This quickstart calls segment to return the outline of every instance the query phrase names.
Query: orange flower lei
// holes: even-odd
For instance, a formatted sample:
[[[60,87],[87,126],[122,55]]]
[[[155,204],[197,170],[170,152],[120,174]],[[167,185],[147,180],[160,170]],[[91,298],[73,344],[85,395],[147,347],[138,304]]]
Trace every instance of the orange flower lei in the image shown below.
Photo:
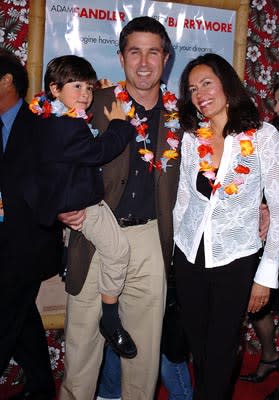
[[[177,100],[176,95],[168,91],[165,84],[161,84],[160,88],[162,92],[162,96],[164,107],[168,113],[166,115],[166,123],[163,125],[169,129],[166,136],[166,141],[170,148],[164,151],[161,156],[159,161],[154,162],[154,154],[147,146],[150,142],[148,131],[149,126],[146,122],[147,118],[140,119],[137,113],[135,113],[135,107],[126,89],[126,82],[123,81],[118,83],[114,91],[115,93],[115,97],[121,101],[122,107],[125,113],[130,119],[130,121],[137,131],[136,142],[143,143],[143,147],[138,150],[139,153],[143,161],[149,163],[149,172],[154,168],[164,172],[167,170],[169,160],[173,159],[177,159],[179,155],[177,151],[179,143],[179,137],[176,133],[176,130],[180,128],[177,105]]]
[[[82,118],[88,121],[88,116],[84,110],[70,109],[64,105],[61,101],[57,99],[53,101],[49,101],[44,92],[42,92],[34,96],[32,100],[29,105],[29,109],[35,114],[42,116],[44,118],[48,118],[52,113],[58,117],[63,116],[68,116],[74,118]]]
[[[240,133],[235,137],[239,141],[240,151],[236,158],[236,165],[233,169],[236,175],[232,182],[224,186],[221,185],[220,182],[216,182],[216,168],[213,166],[212,161],[213,149],[210,143],[210,140],[214,133],[210,126],[209,120],[205,118],[202,122],[199,123],[200,127],[196,131],[199,144],[197,150],[200,158],[199,165],[199,170],[209,181],[212,188],[213,194],[218,191],[219,196],[222,200],[230,195],[237,194],[239,190],[239,186],[244,183],[244,176],[250,174],[250,168],[244,165],[245,163],[245,158],[251,156],[254,151],[253,140],[256,129],[251,129]]]

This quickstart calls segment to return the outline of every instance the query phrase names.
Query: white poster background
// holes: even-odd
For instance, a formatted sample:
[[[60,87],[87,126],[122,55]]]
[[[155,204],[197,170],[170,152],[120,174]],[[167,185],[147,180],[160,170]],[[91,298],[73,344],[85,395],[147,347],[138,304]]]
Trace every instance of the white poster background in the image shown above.
[[[84,57],[90,61],[97,73],[99,79],[107,78],[114,82],[125,79],[117,55],[119,34],[124,26],[132,19],[137,16],[146,15],[156,18],[165,26],[173,45],[174,53],[166,69],[164,80],[168,85],[169,89],[177,93],[178,89],[179,78],[185,66],[190,60],[208,52],[213,52],[225,57],[232,65],[234,44],[236,11],[165,2],[146,0],[82,0],[78,1],[64,0],[46,0],[46,19],[44,53],[44,70],[48,61],[55,57],[67,54],[75,54]]]

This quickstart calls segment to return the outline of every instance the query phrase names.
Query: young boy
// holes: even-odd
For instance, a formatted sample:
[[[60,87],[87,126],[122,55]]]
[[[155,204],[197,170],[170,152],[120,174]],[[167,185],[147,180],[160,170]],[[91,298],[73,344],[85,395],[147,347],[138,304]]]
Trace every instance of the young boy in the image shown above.
[[[104,112],[110,123],[106,132],[94,138],[95,133],[86,122],[87,117],[85,111],[91,105],[93,98],[93,89],[96,82],[96,74],[90,63],[83,58],[73,55],[67,55],[52,59],[48,64],[44,78],[45,94],[37,96],[30,104],[31,111],[39,115],[37,134],[34,151],[34,173],[27,186],[26,199],[40,223],[46,226],[55,224],[58,213],[86,209],[86,218],[83,223],[82,232],[86,238],[92,242],[98,252],[103,264],[99,277],[99,290],[102,296],[102,318],[100,322],[100,330],[116,352],[123,357],[134,358],[138,352],[132,339],[122,326],[118,313],[118,297],[123,289],[129,257],[129,245],[112,212],[103,200],[104,192],[100,166],[110,161],[122,152],[134,134],[134,129],[129,122],[125,121],[126,117],[119,103],[113,103],[111,113],[105,108]]]

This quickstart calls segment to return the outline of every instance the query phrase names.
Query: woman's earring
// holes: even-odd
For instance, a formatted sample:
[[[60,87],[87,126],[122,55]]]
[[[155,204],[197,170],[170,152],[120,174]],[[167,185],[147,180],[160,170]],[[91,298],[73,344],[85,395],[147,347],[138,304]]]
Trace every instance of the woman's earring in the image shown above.
[[[204,118],[204,115],[197,110],[196,113],[197,117],[201,122]]]

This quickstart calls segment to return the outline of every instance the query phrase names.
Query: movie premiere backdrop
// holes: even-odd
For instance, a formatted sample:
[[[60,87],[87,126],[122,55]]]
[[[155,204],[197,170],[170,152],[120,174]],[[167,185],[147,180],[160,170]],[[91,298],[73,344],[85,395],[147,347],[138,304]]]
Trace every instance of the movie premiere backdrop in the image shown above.
[[[165,27],[173,44],[173,55],[166,69],[164,79],[170,90],[177,92],[180,75],[187,62],[201,54],[209,52],[214,52],[224,56],[232,65],[233,59],[236,11],[174,3],[146,0],[88,0],[76,2],[67,0],[46,0],[45,40],[44,49],[44,68],[49,60],[57,56],[65,54],[74,54],[85,57],[93,64],[99,79],[106,78],[114,82],[125,79],[117,55],[119,34],[124,26],[135,17],[145,15],[158,19]]]

